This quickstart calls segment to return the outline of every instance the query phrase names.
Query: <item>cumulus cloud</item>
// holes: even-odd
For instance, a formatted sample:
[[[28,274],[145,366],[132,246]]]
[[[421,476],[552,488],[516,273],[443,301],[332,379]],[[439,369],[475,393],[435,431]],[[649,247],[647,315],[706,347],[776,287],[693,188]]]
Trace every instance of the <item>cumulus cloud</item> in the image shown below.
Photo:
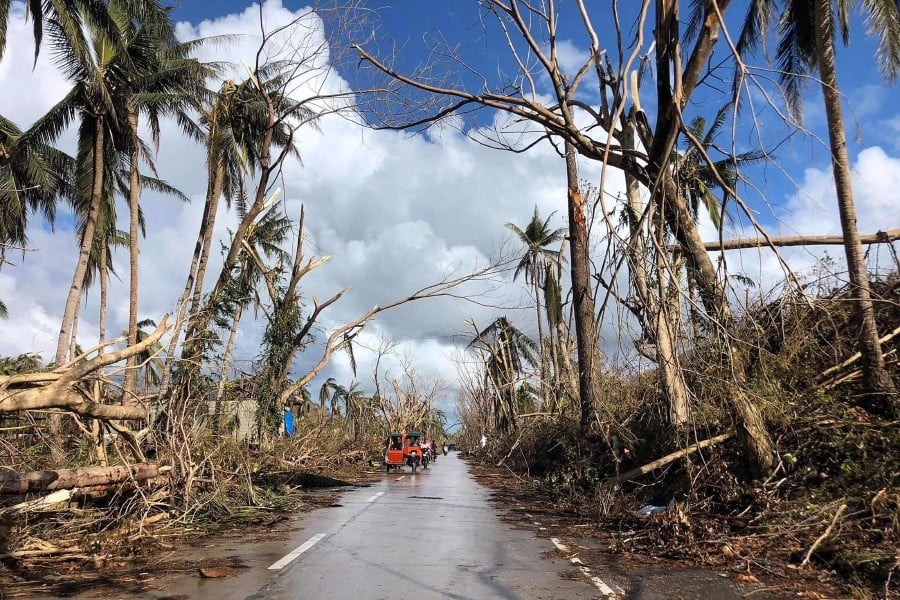
[[[852,163],[852,176],[858,228],[863,235],[900,227],[900,157],[889,155],[883,148],[875,146],[861,151]],[[774,217],[775,223],[764,223],[769,234],[775,236],[819,235],[841,235],[841,228],[831,167],[828,163],[805,169],[796,191],[777,206]],[[770,249],[728,252],[729,271],[741,273],[759,282],[760,289],[764,291],[777,287],[785,278],[785,273]],[[793,271],[802,277],[806,275],[827,255],[841,268],[845,264],[842,246],[785,247],[779,251]],[[889,266],[892,257],[880,246],[875,246],[870,255],[870,269]],[[726,237],[752,237],[756,234],[746,226],[731,230]],[[706,239],[716,239],[707,235]]]
[[[283,174],[287,213],[296,217],[301,201],[307,211],[307,254],[332,255],[334,259],[304,280],[304,299],[325,298],[350,285],[347,295],[323,315],[323,328],[356,318],[372,306],[401,298],[427,285],[486,264],[496,256],[506,221],[525,224],[536,204],[543,214],[564,210],[564,168],[561,160],[549,147],[520,156],[490,150],[452,131],[411,137],[404,133],[366,130],[346,118],[334,114],[301,133],[298,145],[303,162],[289,164]],[[185,280],[202,211],[205,190],[203,148],[179,135],[173,123],[166,123],[157,164],[158,172],[193,199],[187,204],[145,192],[143,201],[149,237],[142,241],[140,317],[158,318],[174,309]],[[11,320],[1,324],[0,355],[34,351],[51,355],[76,255],[75,237],[64,214],[53,234],[35,221],[30,233],[32,249],[18,264],[0,271],[0,295],[10,308]],[[486,324],[496,310],[446,297],[405,306],[378,317],[372,331],[399,338],[422,363],[421,372],[452,378],[454,369],[448,357],[466,317]],[[43,57],[33,74],[28,52],[4,58],[0,76],[8,88],[13,79],[28,94],[4,96],[2,110],[26,126],[67,92],[67,84]],[[239,34],[224,52],[232,62],[252,64],[259,41],[258,9],[251,7],[241,12],[198,24],[180,23],[181,38]],[[113,261],[120,278],[111,280],[108,331],[115,335],[127,324],[127,252],[120,252]],[[93,345],[97,332],[97,291],[88,292],[78,336],[83,346]],[[239,338],[238,360],[249,361],[259,353],[261,322],[248,321]],[[266,26],[274,28],[310,14],[304,9],[292,10],[274,0],[264,4]],[[10,33],[10,48],[29,48],[31,32],[14,17]],[[487,303],[518,305],[516,293],[497,294],[489,284],[461,294],[491,294]],[[217,222],[215,236],[222,242],[238,220],[232,210]],[[344,358],[338,357],[324,376],[352,377]],[[347,84],[330,71],[328,83],[316,82],[312,87],[338,89]],[[298,372],[319,358],[312,348],[298,360]],[[221,263],[216,241],[208,279],[213,277]],[[223,48],[209,47],[206,58],[222,57]],[[55,94],[33,92],[38,86]],[[120,204],[122,223],[128,210]]]
[[[549,144],[541,144],[523,155],[491,150],[450,128],[414,136],[398,132],[368,130],[339,115],[331,115],[301,132],[298,143],[303,162],[286,165],[283,182],[287,213],[294,218],[306,206],[307,255],[330,255],[334,258],[303,281],[304,300],[323,299],[350,285],[345,297],[326,311],[317,334],[321,341],[330,327],[356,318],[373,306],[401,298],[427,285],[489,262],[501,253],[505,222],[527,225],[535,205],[544,217],[556,210],[554,227],[562,226],[566,211],[564,162]],[[146,192],[143,201],[149,237],[142,241],[140,318],[157,318],[173,310],[183,287],[201,216],[205,186],[203,148],[179,135],[173,123],[166,123],[157,165],[160,174],[193,199],[188,205]],[[469,317],[482,327],[501,313],[508,314],[526,330],[533,330],[533,307],[524,299],[527,289],[507,282],[501,290],[489,281],[460,291],[477,302],[445,297],[406,305],[380,316],[361,339],[366,347],[376,348],[381,335],[396,338],[424,376],[454,379],[453,353],[463,342]],[[10,319],[0,323],[0,355],[36,351],[51,356],[76,255],[75,237],[64,214],[54,233],[34,220],[29,234],[33,251],[0,272],[0,296],[9,307]],[[67,92],[67,85],[44,55],[32,73],[31,32],[24,22],[22,5],[16,2],[10,22],[9,49],[0,66],[0,84],[18,93],[2,95],[0,111],[25,127]],[[854,164],[861,229],[897,221],[900,202],[900,160],[878,147],[860,153]],[[829,171],[825,165],[807,170],[800,189],[787,200],[779,216],[779,233],[818,233],[838,231]],[[206,58],[226,57],[236,65],[230,76],[242,77],[241,62],[252,64],[259,41],[259,16],[254,6],[240,12],[199,23],[179,23],[181,38],[240,34],[227,46],[206,47]],[[115,335],[127,325],[127,252],[119,252],[113,264],[122,279],[111,280],[109,332]],[[303,8],[292,10],[277,0],[264,3],[266,25],[272,29],[298,19],[313,32],[312,43],[321,43],[315,17]],[[733,269],[756,269],[760,279],[776,279],[778,267],[765,252],[728,257]],[[248,319],[239,338],[237,360],[250,361],[259,354],[262,322]],[[92,346],[97,334],[97,291],[91,291],[78,332],[83,346]],[[301,96],[316,89],[346,89],[346,81],[328,68],[295,91]],[[222,261],[216,252],[238,220],[232,210],[218,221],[209,279],[213,277]],[[354,377],[346,357],[338,355],[320,378],[333,376],[346,385]],[[361,371],[355,377],[368,387],[374,354],[357,353]],[[319,357],[312,347],[300,356],[295,371],[300,373]],[[509,135],[530,135],[510,127],[508,120],[499,115],[490,130],[504,130]],[[610,170],[605,188],[613,196],[622,186],[621,174]],[[798,251],[785,254],[806,266],[815,253]],[[596,181],[600,170],[587,162],[582,175]],[[567,58],[581,60],[578,48],[565,46]],[[297,37],[286,36],[283,49],[296,46]],[[71,135],[61,142],[73,150]],[[605,329],[614,340],[614,325]],[[123,222],[128,210],[119,208]]]

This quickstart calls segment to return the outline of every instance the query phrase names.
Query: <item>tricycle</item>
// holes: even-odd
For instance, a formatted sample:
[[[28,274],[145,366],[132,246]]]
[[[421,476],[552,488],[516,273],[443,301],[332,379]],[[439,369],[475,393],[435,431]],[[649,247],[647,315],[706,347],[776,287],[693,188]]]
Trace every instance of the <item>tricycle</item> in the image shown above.
[[[385,456],[385,468],[387,473],[394,469],[401,470],[404,465],[409,466],[414,474],[419,466],[428,467],[429,458],[420,445],[421,433],[411,432],[407,433],[391,433],[388,438]]]

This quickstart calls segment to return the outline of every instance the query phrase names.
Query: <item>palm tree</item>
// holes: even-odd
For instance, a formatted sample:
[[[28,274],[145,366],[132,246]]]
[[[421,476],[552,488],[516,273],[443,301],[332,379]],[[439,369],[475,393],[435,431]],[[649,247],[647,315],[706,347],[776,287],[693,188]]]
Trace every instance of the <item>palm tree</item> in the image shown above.
[[[0,116],[0,259],[4,256],[9,246],[27,245],[27,225],[29,212],[40,213],[52,226],[55,218],[57,200],[61,197],[71,201],[73,196],[70,180],[73,169],[73,159],[50,145],[38,143],[23,137],[23,133],[12,121]]]
[[[565,238],[565,228],[551,229],[550,222],[554,213],[542,221],[535,205],[533,217],[524,230],[512,223],[506,223],[506,228],[513,232],[525,248],[514,272],[514,281],[522,273],[526,283],[531,283],[534,287],[538,333],[538,345],[541,357],[541,363],[542,371],[545,363],[543,348],[543,331],[540,298],[540,289],[544,286],[548,271],[552,271],[559,257],[559,250],[552,250],[549,246],[557,244]],[[546,390],[546,374],[541,372],[541,390]]]
[[[0,270],[3,266],[8,251],[13,248],[24,248],[27,244],[27,234],[28,216],[30,212],[40,213],[52,227],[55,219],[57,200],[61,198],[71,201],[74,196],[71,181],[73,158],[47,144],[37,143],[24,138],[22,132],[12,121],[0,116]],[[8,314],[7,306],[0,301],[0,318],[6,318]]]
[[[319,397],[320,409],[323,415],[325,414],[325,407],[330,397],[333,397],[335,390],[338,386],[335,378],[330,377],[321,385],[319,392]],[[332,407],[332,415],[334,411]]]
[[[122,32],[132,45],[144,47],[143,60],[147,61],[146,66],[131,76],[131,93],[127,107],[127,118],[130,141],[129,180],[128,192],[130,223],[130,280],[128,345],[136,344],[139,288],[138,260],[139,254],[138,236],[141,186],[140,163],[142,157],[153,167],[152,162],[138,135],[139,118],[145,115],[153,137],[154,145],[159,148],[160,116],[174,116],[184,132],[198,140],[202,135],[188,113],[199,111],[202,100],[206,97],[205,80],[216,71],[215,65],[206,65],[190,57],[190,53],[205,40],[182,43],[176,42],[170,7],[164,8],[154,5],[153,19],[148,23],[129,21],[127,31]],[[129,395],[134,383],[136,372],[133,368],[136,356],[128,360],[125,383],[125,397]]]
[[[505,431],[516,428],[517,400],[517,389],[520,375],[524,373],[525,364],[537,365],[539,360],[535,352],[536,344],[522,332],[511,324],[506,317],[500,317],[478,333],[467,348],[480,350],[484,353],[486,387],[494,389],[494,417],[498,430]]]
[[[77,162],[80,170],[89,164],[88,176],[76,176],[76,193],[82,198],[90,198],[84,224],[78,261],[69,291],[62,320],[55,361],[61,365],[65,360],[94,239],[104,200],[105,176],[109,168],[109,159],[126,149],[129,144],[124,120],[127,110],[128,73],[139,67],[141,47],[123,48],[120,35],[112,42],[107,34],[91,30],[91,52],[84,52],[79,45],[68,38],[56,38],[57,46],[54,58],[61,70],[74,84],[72,90],[23,135],[40,143],[51,144],[76,118],[80,117]],[[130,19],[131,14],[119,10],[114,17],[121,22]]]
[[[346,420],[350,425],[354,441],[357,440],[363,428],[368,416],[367,411],[367,399],[357,382],[352,382],[348,388],[340,387],[340,393],[338,401],[344,401],[344,414]]]
[[[734,156],[728,155],[710,165],[701,155],[700,150],[693,145],[689,138],[697,139],[705,152],[710,153],[714,150],[720,151],[715,145],[716,138],[725,124],[729,113],[733,111],[733,105],[729,103],[719,109],[710,124],[704,116],[696,116],[690,122],[687,128],[689,136],[686,150],[682,153],[674,152],[672,161],[676,180],[684,196],[688,201],[695,220],[699,217],[699,207],[703,206],[717,230],[722,226],[723,216],[722,212],[727,209],[728,191],[736,189],[739,179],[738,169],[741,165],[758,163],[766,159],[768,155],[761,150],[752,150]],[[720,180],[726,185],[721,199],[715,195],[714,190],[722,187]]]
[[[23,353],[14,358],[12,357],[0,357],[0,375],[7,376],[37,371],[43,368],[43,366],[40,355],[35,353]]]
[[[789,108],[799,120],[801,109],[800,95],[804,74],[817,70],[824,99],[836,193],[851,287],[856,296],[855,305],[864,383],[867,393],[863,406],[872,412],[888,418],[895,418],[900,412],[900,406],[892,379],[885,368],[872,301],[868,273],[856,223],[856,213],[835,60],[835,36],[839,28],[843,44],[849,44],[850,14],[856,3],[849,0],[757,0],[752,2],[738,45],[739,51],[748,52],[758,43],[760,33],[765,34],[779,6],[784,8],[777,25],[778,39],[777,58]],[[871,34],[878,37],[877,59],[886,80],[893,83],[900,72],[900,4],[895,0],[863,0],[862,6]]]
[[[90,44],[84,33],[85,24],[90,29],[101,32],[114,43],[118,42],[117,30],[106,9],[106,2],[99,0],[29,0],[26,4],[26,18],[32,18],[36,61],[40,50],[46,28],[52,40],[65,39],[67,44],[82,56],[89,54]],[[12,2],[4,0],[0,3],[0,59],[2,59],[7,43],[7,31]],[[134,0],[132,4],[140,3],[140,0]]]
[[[241,219],[227,248],[221,271],[205,301],[201,302],[202,286],[211,239],[212,230],[205,218],[197,242],[205,245],[193,287],[190,314],[182,357],[190,362],[201,354],[211,313],[210,307],[215,305],[236,264],[245,240],[257,217],[268,208],[269,182],[274,172],[287,156],[300,157],[294,142],[294,127],[289,118],[304,120],[311,118],[312,112],[288,97],[285,92],[293,67],[289,63],[276,61],[263,66],[249,79],[237,85],[227,82],[223,85],[225,103],[209,117],[210,134],[207,139],[207,162],[209,173],[208,203],[210,219],[214,217],[220,194],[233,192]],[[260,175],[252,195],[245,189],[245,176],[259,169]],[[271,164],[273,154],[277,156],[277,164]]]
[[[212,234],[216,222],[220,199],[224,196],[228,208],[235,201],[244,202],[247,196],[245,179],[258,168],[261,150],[259,146],[268,128],[265,102],[252,80],[237,83],[227,79],[213,98],[209,106],[202,111],[200,121],[205,130],[207,178],[207,190],[203,212],[190,268],[180,302],[174,330],[170,339],[163,390],[167,390],[175,357],[175,349],[187,316],[188,323],[182,354],[185,358],[198,352],[204,341],[197,338],[202,329],[201,301],[208,260],[213,243]],[[277,144],[285,144],[289,138],[286,127],[276,127],[273,141]]]

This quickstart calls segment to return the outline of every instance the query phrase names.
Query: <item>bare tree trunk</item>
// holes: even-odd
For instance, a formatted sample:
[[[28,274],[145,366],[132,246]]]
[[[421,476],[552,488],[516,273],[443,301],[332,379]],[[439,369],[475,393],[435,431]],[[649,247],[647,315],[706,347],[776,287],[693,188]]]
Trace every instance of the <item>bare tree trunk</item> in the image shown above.
[[[678,334],[678,316],[680,307],[678,290],[677,265],[671,265],[671,274],[660,261],[658,271],[659,291],[660,295],[658,307],[655,317],[656,353],[661,375],[662,384],[668,398],[669,418],[671,424],[677,430],[683,429],[690,421],[689,393],[678,358],[677,346]],[[658,261],[665,260],[664,255],[657,257]]]
[[[217,387],[217,392],[215,400],[212,427],[213,436],[218,436],[220,432],[222,405],[222,401],[227,381],[227,374],[231,357],[235,343],[244,306],[242,304],[238,304],[228,339],[223,356],[220,371],[220,380]]]
[[[834,53],[833,10],[831,0],[817,0],[814,4],[816,49],[822,89],[825,103],[833,170],[839,211],[851,287],[856,297],[855,310],[858,324],[857,339],[862,359],[863,380],[867,395],[862,404],[868,411],[891,419],[900,414],[895,386],[885,367],[872,303],[868,273],[857,227],[855,207],[840,96],[836,73]]]
[[[266,206],[266,195],[269,190],[269,182],[273,172],[271,161],[272,144],[276,121],[281,116],[276,114],[276,108],[269,94],[262,87],[261,92],[266,100],[267,110],[267,128],[260,143],[259,166],[260,175],[256,188],[253,201],[241,219],[234,233],[217,279],[209,295],[201,305],[199,301],[199,285],[195,285],[195,297],[198,304],[192,302],[190,318],[182,354],[182,358],[191,361],[197,358],[199,351],[200,336],[206,335],[212,314],[212,307],[217,303],[241,252],[243,242],[247,237],[251,226]],[[198,270],[198,284],[205,270],[205,263],[202,263],[202,268]],[[279,160],[283,159],[285,155],[281,153]],[[205,251],[208,257],[208,246]]]
[[[104,120],[102,116],[97,118],[95,129],[95,138],[93,162],[93,177],[90,208],[87,217],[77,264],[67,298],[60,330],[55,358],[55,362],[57,366],[61,365],[66,362],[69,341],[72,336],[72,330],[78,307],[89,258],[95,235],[95,231],[103,199],[103,180]]]
[[[747,390],[748,347],[731,339],[734,322],[725,289],[706,250],[689,206],[674,180],[668,165],[679,131],[679,113],[699,80],[701,71],[717,39],[720,25],[717,10],[724,12],[729,0],[719,0],[715,11],[707,9],[703,27],[686,70],[682,72],[679,24],[679,3],[675,0],[656,0],[656,75],[658,112],[657,127],[650,150],[650,179],[657,186],[653,191],[665,202],[658,202],[657,207],[663,214],[663,218],[684,250],[688,268],[695,278],[701,299],[710,317],[717,322],[723,351],[723,367],[731,371],[733,380],[727,393],[739,440],[756,475],[769,474],[774,467],[774,446],[769,436],[760,409],[750,397]]]
[[[128,340],[129,347],[137,343],[138,302],[139,288],[139,211],[140,191],[139,166],[138,113],[133,107],[128,110],[128,121],[133,145],[132,149],[129,182],[129,260],[130,270]],[[137,357],[130,357],[127,362],[124,382],[123,403],[130,403],[137,375],[136,369]]]
[[[159,477],[159,467],[154,464],[143,463],[139,464],[107,467],[83,467],[75,469],[61,469],[52,471],[10,472],[0,472],[0,494],[19,494],[103,485],[151,479]]]
[[[108,295],[108,269],[107,240],[105,234],[101,234],[101,238],[99,246],[100,256],[99,258],[100,278],[99,325],[98,323],[99,335],[99,342],[98,356],[102,356],[105,353],[102,345],[106,340],[107,317]]]
[[[629,219],[630,237],[627,251],[629,255],[629,271],[635,292],[640,301],[641,323],[644,337],[653,341],[660,385],[666,397],[670,423],[677,430],[689,422],[688,392],[677,358],[676,334],[673,321],[675,313],[665,298],[667,288],[678,284],[673,280],[668,287],[663,283],[668,278],[663,261],[667,261],[664,242],[655,251],[657,267],[658,293],[655,297],[651,291],[648,275],[647,237],[643,224],[645,208],[640,196],[640,184],[630,171],[625,171],[627,206]],[[623,149],[634,150],[634,136],[633,121],[627,118],[623,124],[621,142]],[[663,238],[662,223],[659,223],[658,237]]]
[[[536,313],[538,332],[538,344],[540,364],[540,390],[542,403],[546,403],[549,397],[548,390],[549,389],[548,380],[546,353],[543,342],[544,338],[541,309],[539,274],[538,256],[536,253],[532,258],[532,275],[534,287],[536,307]]]
[[[556,266],[557,294],[559,294],[558,303],[560,310],[559,318],[556,323],[556,331],[559,365],[558,369],[561,371],[566,392],[571,398],[577,397],[579,386],[578,379],[571,358],[570,329],[567,325],[567,320],[563,318],[561,291],[559,285],[562,280],[562,254],[558,258]]]
[[[577,159],[576,151],[573,145],[567,141],[565,154],[567,171],[568,204],[568,214],[570,238],[570,253],[576,336],[579,366],[580,428],[583,434],[588,432],[593,419],[597,388],[595,380],[601,366],[595,322],[595,310],[590,279],[590,265],[587,228],[584,208],[578,180]]]

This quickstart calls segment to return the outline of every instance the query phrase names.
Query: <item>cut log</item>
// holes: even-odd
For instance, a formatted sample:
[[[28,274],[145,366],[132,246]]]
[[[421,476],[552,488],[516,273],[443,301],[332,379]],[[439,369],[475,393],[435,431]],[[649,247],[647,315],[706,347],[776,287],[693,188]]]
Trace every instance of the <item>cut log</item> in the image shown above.
[[[686,448],[677,451],[639,467],[626,472],[618,476],[604,481],[602,485],[613,485],[621,483],[645,474],[668,464],[680,458],[691,454],[699,450],[722,442],[732,437],[732,434],[723,434],[697,443]]]
[[[159,467],[155,464],[144,463],[142,464],[113,466],[109,467],[86,467],[75,469],[66,469],[17,473],[0,471],[0,494],[21,494],[78,488],[152,479],[159,476]]]

